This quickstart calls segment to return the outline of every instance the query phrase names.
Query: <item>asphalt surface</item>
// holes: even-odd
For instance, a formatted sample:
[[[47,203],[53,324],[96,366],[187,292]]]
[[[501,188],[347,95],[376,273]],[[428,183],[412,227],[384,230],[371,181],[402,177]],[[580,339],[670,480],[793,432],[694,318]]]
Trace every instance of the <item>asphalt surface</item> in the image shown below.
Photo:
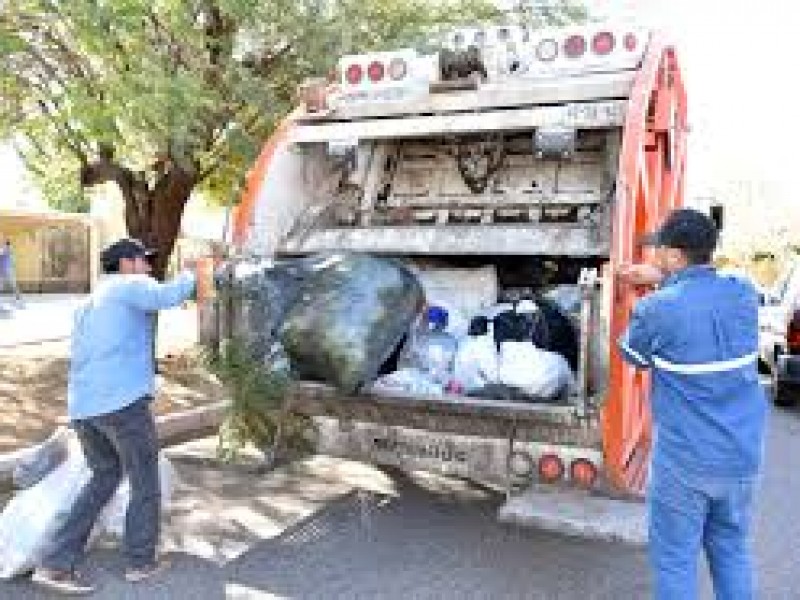
[[[175,554],[173,568],[158,582],[134,586],[120,581],[121,564],[116,552],[93,551],[87,566],[89,576],[100,585],[96,598],[132,599],[219,598],[457,598],[630,599],[650,597],[650,583],[645,552],[618,544],[585,541],[496,523],[495,512],[502,498],[459,481],[417,478],[392,473],[398,494],[390,496],[351,493],[327,504],[327,508],[271,538],[255,542],[231,561],[207,560],[188,553]],[[800,445],[800,411],[778,411],[771,415],[766,469],[759,498],[755,532],[755,549],[761,599],[787,599],[800,597],[796,583],[800,577],[800,520],[797,509],[800,486],[797,470]],[[37,599],[48,598],[24,579],[0,585],[1,598]],[[704,598],[711,598],[709,578],[704,572],[701,583]],[[240,475],[245,486],[250,475]]]

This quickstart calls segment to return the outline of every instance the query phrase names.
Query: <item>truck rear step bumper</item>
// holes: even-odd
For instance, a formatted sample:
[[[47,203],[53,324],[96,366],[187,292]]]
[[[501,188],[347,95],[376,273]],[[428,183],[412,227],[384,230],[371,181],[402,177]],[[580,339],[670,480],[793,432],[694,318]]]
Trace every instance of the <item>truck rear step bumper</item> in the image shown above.
[[[505,523],[534,527],[567,535],[605,541],[627,543],[636,546],[647,545],[646,511],[644,502],[637,500],[624,500],[595,495],[579,490],[535,484],[521,493],[512,495],[498,511],[498,520]]]

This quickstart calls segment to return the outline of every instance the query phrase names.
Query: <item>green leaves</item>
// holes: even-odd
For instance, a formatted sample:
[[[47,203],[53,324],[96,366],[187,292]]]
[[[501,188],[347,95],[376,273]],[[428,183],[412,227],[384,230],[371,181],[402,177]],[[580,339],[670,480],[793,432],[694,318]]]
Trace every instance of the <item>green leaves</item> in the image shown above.
[[[341,55],[393,48],[425,46],[432,33],[455,24],[497,19],[499,13],[490,0],[68,0],[6,0],[0,21],[0,136],[12,132],[29,139],[23,150],[35,172],[73,171],[76,178],[80,164],[93,161],[101,144],[113,147],[118,161],[133,172],[147,172],[163,164],[165,156],[204,178],[200,183],[212,196],[228,201],[275,123],[292,108],[296,87],[306,77],[327,74]],[[574,3],[564,2],[553,11],[574,19]]]
[[[271,452],[273,457],[283,456],[287,452],[300,452],[310,450],[315,428],[309,418],[286,411],[287,393],[290,381],[287,375],[275,370],[270,370],[252,357],[245,344],[237,340],[230,340],[223,345],[219,355],[208,361],[211,371],[219,377],[230,397],[229,407],[219,431],[218,454],[223,461],[234,462],[246,446],[252,445],[261,450]]]

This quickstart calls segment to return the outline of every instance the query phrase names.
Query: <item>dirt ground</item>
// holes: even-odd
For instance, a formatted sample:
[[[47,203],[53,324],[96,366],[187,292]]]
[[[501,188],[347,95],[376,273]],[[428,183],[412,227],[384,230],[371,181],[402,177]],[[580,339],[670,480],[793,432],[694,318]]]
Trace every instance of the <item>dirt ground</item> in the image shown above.
[[[0,357],[0,452],[5,452],[45,440],[57,426],[66,423],[66,401],[69,349],[67,340],[24,344],[12,349],[5,348]],[[165,333],[159,341],[159,374],[156,379],[157,395],[154,410],[158,415],[183,410],[224,399],[224,391],[218,381],[203,368],[191,335],[186,334],[186,323],[192,324],[192,319],[184,319],[179,324],[184,331],[176,332],[176,324],[160,327]]]

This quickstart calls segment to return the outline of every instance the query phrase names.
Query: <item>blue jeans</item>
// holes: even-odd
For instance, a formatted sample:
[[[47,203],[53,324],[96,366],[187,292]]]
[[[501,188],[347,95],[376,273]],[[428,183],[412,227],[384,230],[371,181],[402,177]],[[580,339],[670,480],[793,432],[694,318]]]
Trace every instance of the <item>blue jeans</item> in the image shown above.
[[[751,600],[755,597],[753,567],[749,544],[753,491],[756,478],[723,478],[691,475],[660,467],[653,467],[648,494],[649,522],[649,555],[654,574],[655,599],[660,600],[693,600],[697,598],[697,567],[699,549],[703,547],[710,569],[717,600]]]
[[[160,493],[158,463],[158,441],[154,420],[149,408],[150,398],[146,397],[119,411],[74,422],[72,426],[78,435],[88,465],[92,473],[89,482],[81,491],[66,520],[55,532],[41,562],[42,567],[66,571],[73,570],[83,557],[87,541],[98,515],[114,494],[124,473],[129,477],[131,494],[126,514],[123,553],[130,568],[140,568],[154,564],[160,528]]]

